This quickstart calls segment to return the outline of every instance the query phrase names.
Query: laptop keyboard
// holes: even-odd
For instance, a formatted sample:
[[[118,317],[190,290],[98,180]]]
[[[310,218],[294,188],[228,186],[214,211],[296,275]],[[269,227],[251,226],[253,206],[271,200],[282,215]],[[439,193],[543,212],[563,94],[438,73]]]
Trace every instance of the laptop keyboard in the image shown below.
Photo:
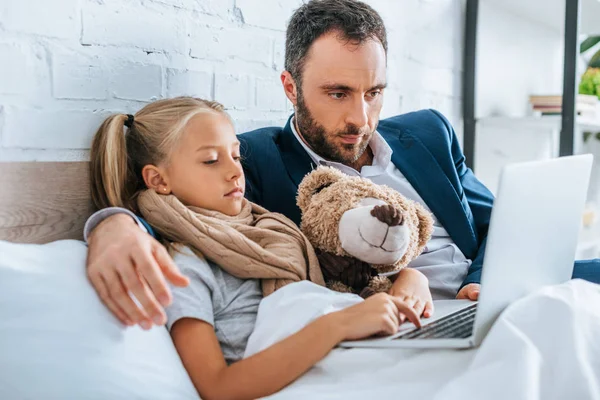
[[[476,311],[477,303],[448,315],[419,329],[406,333],[394,339],[396,340],[415,339],[452,339],[467,338],[472,335]]]

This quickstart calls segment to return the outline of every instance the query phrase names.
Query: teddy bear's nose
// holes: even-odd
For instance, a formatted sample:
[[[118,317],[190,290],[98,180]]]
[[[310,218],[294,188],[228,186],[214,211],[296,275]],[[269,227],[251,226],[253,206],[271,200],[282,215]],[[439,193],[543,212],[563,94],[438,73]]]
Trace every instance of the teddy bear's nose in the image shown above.
[[[376,205],[371,211],[371,215],[378,219],[380,221],[386,224],[391,227],[392,226],[403,225],[403,216],[400,210],[391,205]]]

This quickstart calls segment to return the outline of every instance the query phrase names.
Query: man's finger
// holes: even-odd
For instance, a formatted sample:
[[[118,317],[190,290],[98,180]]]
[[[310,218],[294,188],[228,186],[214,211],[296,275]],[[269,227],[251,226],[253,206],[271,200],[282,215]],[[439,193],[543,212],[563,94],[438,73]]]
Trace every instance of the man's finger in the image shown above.
[[[104,281],[102,277],[93,273],[92,275],[88,275],[89,280],[96,290],[101,300],[109,309],[123,324],[128,325],[133,325],[135,321],[131,320],[127,315],[110,297],[108,290]]]
[[[149,286],[152,293],[152,298],[157,300],[164,307],[169,305],[171,301],[171,295],[163,272],[155,258],[156,251],[149,254],[144,252],[137,252],[132,254],[133,260],[136,266],[137,272]],[[139,291],[134,293],[140,302],[141,300],[138,296]],[[150,311],[147,308],[146,311]]]
[[[122,310],[127,314],[129,320],[142,324],[145,322],[150,323],[148,316],[134,303],[129,294],[120,277],[114,269],[105,269],[102,273],[102,278],[108,291],[110,299]],[[131,305],[133,302],[133,308]]]
[[[142,301],[140,301],[144,307],[145,310],[152,310],[149,314],[152,319],[152,322],[158,326],[166,324],[166,314],[163,307],[159,303],[146,281],[144,287],[145,298],[146,303],[142,303]],[[139,278],[142,280],[144,279],[140,274]]]
[[[127,296],[122,298],[121,306],[135,323],[141,323],[144,321],[150,322],[150,318],[148,314],[142,310],[140,308],[133,300],[129,294],[130,291],[137,299],[137,294],[143,295],[144,291],[144,282],[140,279],[138,274],[133,265],[131,265],[126,268],[121,268],[118,272],[124,292],[128,294]]]
[[[162,245],[158,244],[153,248],[153,253],[155,257],[156,261],[163,272],[166,279],[167,279],[174,285],[180,287],[184,287],[189,285],[189,278],[182,274],[176,265],[166,249]]]
[[[471,283],[461,288],[461,289],[457,295],[456,299],[466,299],[474,301],[478,299],[479,294],[480,290],[480,285],[475,283]]]
[[[470,300],[477,301],[479,295],[480,289],[476,287],[475,288],[471,288],[468,292],[468,296]]]
[[[133,294],[141,306],[145,314],[148,315],[150,324],[163,325],[167,319],[163,308],[156,298],[148,283],[142,275],[138,272],[138,279],[142,282],[140,290]],[[144,324],[140,325],[145,329],[149,329]]]
[[[403,314],[416,326],[420,328],[421,324],[419,317],[411,306],[408,305],[398,298],[392,296],[391,298],[394,303],[398,309],[399,312]]]

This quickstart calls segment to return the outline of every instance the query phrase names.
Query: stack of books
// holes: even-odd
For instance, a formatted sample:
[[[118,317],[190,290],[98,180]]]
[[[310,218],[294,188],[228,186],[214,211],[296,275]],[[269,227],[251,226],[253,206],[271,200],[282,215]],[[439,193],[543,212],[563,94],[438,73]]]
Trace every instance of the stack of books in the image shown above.
[[[535,115],[560,115],[562,111],[562,95],[533,95],[528,98]],[[600,102],[597,96],[591,95],[586,95],[578,94],[576,97],[576,111],[578,115],[585,118],[600,119]]]

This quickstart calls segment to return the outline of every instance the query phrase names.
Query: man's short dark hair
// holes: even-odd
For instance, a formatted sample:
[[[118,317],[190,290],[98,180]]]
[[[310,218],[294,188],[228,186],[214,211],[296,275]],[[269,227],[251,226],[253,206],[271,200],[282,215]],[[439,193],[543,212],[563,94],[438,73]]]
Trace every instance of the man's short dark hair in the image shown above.
[[[383,46],[385,52],[387,55],[387,44],[386,31],[383,21],[378,13],[370,6],[360,1],[352,0],[311,0],[296,10],[292,16],[287,28],[285,52],[285,68],[299,84],[307,54],[312,43],[324,34],[334,31],[340,33],[340,39],[359,44],[370,39],[378,39]]]

